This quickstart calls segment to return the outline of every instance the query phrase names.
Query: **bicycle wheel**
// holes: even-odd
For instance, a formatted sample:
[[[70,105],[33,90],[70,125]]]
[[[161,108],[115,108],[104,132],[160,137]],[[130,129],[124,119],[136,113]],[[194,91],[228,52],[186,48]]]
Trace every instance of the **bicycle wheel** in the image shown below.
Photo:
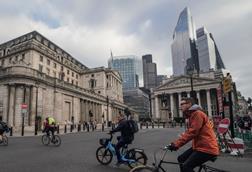
[[[3,139],[2,145],[3,144],[5,146],[9,145],[8,144],[8,137],[5,135],[4,134],[2,139]]]
[[[56,146],[60,146],[61,144],[61,139],[58,135],[54,135],[54,140],[53,138],[52,143]]]
[[[130,170],[130,172],[156,172],[155,168],[154,167],[146,166],[138,166]]]
[[[46,135],[43,135],[42,138],[42,144],[45,145],[49,145],[50,141],[50,137]]]
[[[140,165],[146,165],[147,161],[147,157],[144,152],[136,151],[133,149],[132,149],[128,151],[126,155],[127,158],[130,159],[135,160],[135,162],[134,163],[130,162],[128,164],[129,167],[132,168],[136,167]]]
[[[96,151],[96,158],[100,164],[101,163],[103,165],[109,165],[107,164],[111,163],[113,156],[112,152],[108,149],[107,149],[103,146],[99,147]]]

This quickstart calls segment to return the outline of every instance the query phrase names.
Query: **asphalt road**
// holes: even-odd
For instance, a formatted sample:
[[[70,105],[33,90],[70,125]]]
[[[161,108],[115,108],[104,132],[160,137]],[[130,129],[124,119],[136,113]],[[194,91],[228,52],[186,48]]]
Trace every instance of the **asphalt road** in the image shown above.
[[[109,137],[105,132],[92,132],[88,133],[84,132],[85,133],[75,133],[65,135],[61,135],[62,143],[61,147],[47,146],[42,145],[41,140],[41,136],[25,137],[13,137],[9,138],[9,146],[4,146],[0,145],[0,172],[102,172],[107,171],[112,172],[117,171],[125,172],[129,170],[128,167],[123,165],[118,168],[113,167],[114,160],[111,165],[107,166],[100,165],[95,158],[95,151],[99,145],[98,140],[103,137]],[[136,134],[134,144],[129,147],[134,147],[143,148],[148,156],[148,163],[153,163],[153,152],[159,148],[169,143],[180,134],[183,130],[178,128],[174,129],[167,128],[169,129],[151,129],[141,130]],[[210,166],[235,172],[239,171],[244,172],[251,172],[252,166],[252,158],[241,158],[231,157],[227,155],[221,155],[215,163],[208,162]],[[185,146],[176,152],[169,152],[166,157],[167,160],[172,160],[176,161],[177,156],[188,147]],[[168,165],[164,167],[169,171],[175,172],[180,170],[176,165]]]

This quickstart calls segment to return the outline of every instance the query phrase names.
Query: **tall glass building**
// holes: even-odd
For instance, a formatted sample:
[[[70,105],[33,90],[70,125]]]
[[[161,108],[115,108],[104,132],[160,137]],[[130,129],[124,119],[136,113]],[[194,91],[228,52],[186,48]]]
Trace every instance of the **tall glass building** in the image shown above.
[[[198,56],[198,55],[195,42],[196,38],[195,25],[194,27],[193,19],[188,8],[187,7],[180,13],[179,18],[177,24],[174,31],[173,37],[173,41],[171,47],[172,54],[173,74],[175,76],[183,75],[187,74],[189,70],[195,70],[199,71]]]
[[[200,72],[208,72],[209,70],[213,70],[215,71],[219,69],[226,69],[222,60],[216,44],[211,33],[208,33],[208,32],[205,27],[200,27],[202,28],[197,29],[197,39],[196,43],[198,52],[198,56],[199,62]]]
[[[122,77],[123,83],[123,90],[127,89],[136,88],[140,86],[143,86],[143,76],[142,63],[141,59],[136,56],[132,55],[128,55],[126,56],[113,56],[109,59],[108,63],[108,67],[113,69],[118,70]]]

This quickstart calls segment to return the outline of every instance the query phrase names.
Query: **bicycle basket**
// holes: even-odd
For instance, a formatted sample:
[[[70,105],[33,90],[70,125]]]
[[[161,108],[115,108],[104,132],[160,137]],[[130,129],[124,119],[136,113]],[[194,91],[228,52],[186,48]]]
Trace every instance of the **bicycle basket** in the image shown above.
[[[102,146],[106,146],[108,144],[109,140],[110,139],[105,138],[101,138],[99,141],[99,142]]]

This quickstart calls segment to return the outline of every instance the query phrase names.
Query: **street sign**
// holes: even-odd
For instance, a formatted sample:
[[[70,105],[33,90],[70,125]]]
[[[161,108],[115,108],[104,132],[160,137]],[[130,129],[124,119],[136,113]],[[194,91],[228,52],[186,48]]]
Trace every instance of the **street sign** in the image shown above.
[[[22,104],[21,105],[21,109],[27,109],[28,105],[24,103]]]
[[[223,134],[227,133],[228,129],[229,129],[230,121],[228,118],[225,118],[221,120],[218,126],[218,129],[217,130],[219,134]]]
[[[231,77],[225,77],[223,81],[223,88],[224,94],[226,94],[232,90],[232,81]]]
[[[21,113],[23,114],[27,113],[27,111],[28,105],[24,103],[22,103],[21,106]]]

